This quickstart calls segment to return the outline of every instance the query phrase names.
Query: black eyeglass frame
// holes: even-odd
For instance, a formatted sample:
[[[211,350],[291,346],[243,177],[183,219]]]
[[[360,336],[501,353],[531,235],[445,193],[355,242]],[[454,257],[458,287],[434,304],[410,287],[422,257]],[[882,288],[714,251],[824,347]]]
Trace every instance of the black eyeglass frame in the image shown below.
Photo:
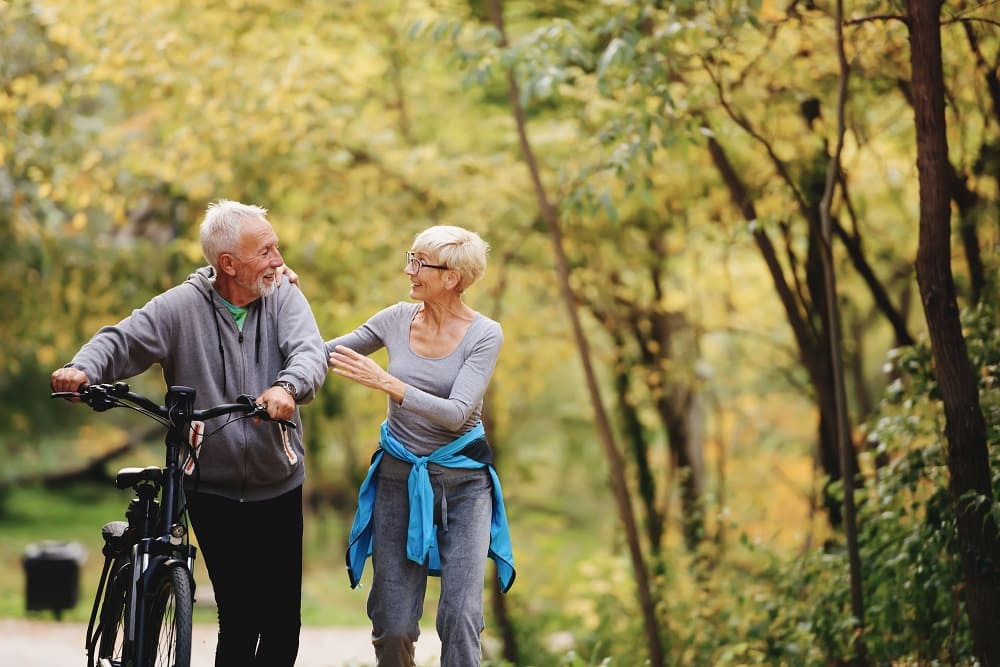
[[[446,266],[429,264],[417,257],[413,251],[408,251],[405,253],[406,257],[406,265],[408,268],[415,265],[418,267],[415,272],[417,273],[424,268],[429,268],[443,270],[450,270],[450,268]]]

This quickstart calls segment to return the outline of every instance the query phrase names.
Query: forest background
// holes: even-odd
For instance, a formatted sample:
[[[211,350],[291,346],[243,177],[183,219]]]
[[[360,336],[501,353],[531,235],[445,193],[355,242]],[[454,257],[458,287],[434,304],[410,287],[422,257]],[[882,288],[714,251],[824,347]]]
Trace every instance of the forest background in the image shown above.
[[[1000,21],[996,2],[761,0],[650,2],[387,0],[383,2],[0,0],[0,257],[0,398],[2,614],[24,613],[18,562],[31,539],[74,537],[91,546],[82,599],[97,576],[97,528],[125,503],[106,481],[119,466],[157,461],[159,434],[135,415],[95,413],[48,399],[48,379],[101,325],[113,323],[201,265],[196,229],[207,203],[221,197],[265,205],[326,338],[342,333],[406,294],[403,254],[415,234],[431,224],[457,224],[479,231],[492,246],[487,277],[466,296],[470,305],[504,324],[505,344],[485,412],[510,512],[519,579],[506,597],[488,589],[487,658],[493,665],[998,664],[998,578],[998,343],[995,311],[1000,163]],[[364,625],[363,593],[348,591],[341,558],[355,498],[385,409],[382,398],[331,377],[316,401],[303,409],[309,452],[305,621]],[[130,382],[140,393],[162,396],[162,380],[155,370]],[[844,469],[856,492],[843,494]]]

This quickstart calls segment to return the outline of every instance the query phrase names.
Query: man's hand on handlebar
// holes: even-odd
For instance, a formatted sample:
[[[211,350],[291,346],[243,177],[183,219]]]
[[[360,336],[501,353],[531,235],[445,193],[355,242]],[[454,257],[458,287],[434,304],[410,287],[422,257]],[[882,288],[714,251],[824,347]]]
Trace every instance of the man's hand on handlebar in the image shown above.
[[[281,387],[271,387],[255,399],[257,403],[263,406],[271,419],[290,420],[293,415],[295,407],[295,402],[291,395],[286,390]]]
[[[53,372],[50,379],[50,385],[53,392],[78,392],[84,386],[90,383],[89,379],[86,374],[78,369],[71,367],[64,367]],[[79,402],[79,398],[68,398],[73,402]]]

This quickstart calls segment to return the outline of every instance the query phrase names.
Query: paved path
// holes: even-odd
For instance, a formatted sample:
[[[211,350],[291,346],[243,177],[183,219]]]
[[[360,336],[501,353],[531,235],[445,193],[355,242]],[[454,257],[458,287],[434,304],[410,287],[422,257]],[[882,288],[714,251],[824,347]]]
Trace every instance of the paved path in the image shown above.
[[[83,646],[86,624],[51,621],[12,619],[0,619],[0,665],[24,667],[85,667],[87,660]],[[296,667],[370,667],[374,662],[369,628],[357,628],[303,627],[301,634],[301,645]],[[208,625],[196,625],[194,629],[192,667],[213,667],[216,627]],[[435,631],[423,632],[416,648],[417,664],[429,667],[439,662],[440,646]]]

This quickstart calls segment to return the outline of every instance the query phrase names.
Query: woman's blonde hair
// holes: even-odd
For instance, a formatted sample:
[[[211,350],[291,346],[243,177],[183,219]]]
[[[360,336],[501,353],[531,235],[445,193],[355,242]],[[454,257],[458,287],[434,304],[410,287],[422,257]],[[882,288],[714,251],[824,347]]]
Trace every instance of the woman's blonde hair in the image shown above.
[[[460,227],[447,225],[439,225],[428,228],[416,235],[412,247],[412,251],[426,253],[434,263],[446,266],[451,270],[458,271],[461,277],[457,290],[461,293],[484,275],[489,245],[476,233]]]

